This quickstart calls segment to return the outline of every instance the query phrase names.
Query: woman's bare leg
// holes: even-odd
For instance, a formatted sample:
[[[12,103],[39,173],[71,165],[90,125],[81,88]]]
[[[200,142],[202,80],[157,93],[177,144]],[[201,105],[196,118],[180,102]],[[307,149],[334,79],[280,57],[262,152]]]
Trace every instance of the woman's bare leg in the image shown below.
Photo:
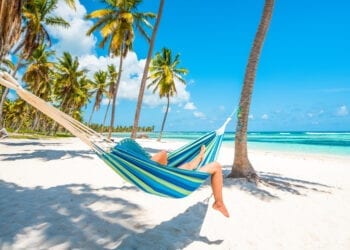
[[[180,166],[179,168],[187,169],[190,170],[194,169],[200,164],[203,159],[205,152],[206,149],[204,145],[201,148],[200,153],[191,161]]]
[[[229,217],[229,213],[223,201],[222,189],[223,187],[223,179],[221,165],[217,162],[213,162],[208,164],[207,164],[199,169],[199,171],[201,171],[206,172],[211,174],[211,185],[214,197],[215,202],[214,200],[213,208],[217,210],[223,214],[224,216]]]
[[[166,151],[164,150],[162,151],[161,151],[155,154],[151,157],[152,160],[159,163],[163,165],[167,165],[168,163],[168,155]]]

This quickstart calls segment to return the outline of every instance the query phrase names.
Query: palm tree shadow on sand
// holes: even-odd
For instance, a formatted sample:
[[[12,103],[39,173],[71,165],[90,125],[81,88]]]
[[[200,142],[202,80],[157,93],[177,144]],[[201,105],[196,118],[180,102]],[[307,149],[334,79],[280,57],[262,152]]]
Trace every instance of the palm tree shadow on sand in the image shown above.
[[[196,240],[208,244],[221,244],[222,240],[210,241],[207,237],[199,236],[207,210],[208,202],[199,202],[190,207],[184,212],[158,225],[154,226],[137,219],[139,215],[143,213],[143,209],[131,201],[119,196],[118,190],[127,189],[128,192],[135,192],[136,188],[126,186],[119,188],[114,187],[94,188],[85,184],[73,184],[57,186],[48,188],[38,187],[32,188],[22,187],[16,184],[0,180],[0,218],[0,248],[16,248],[20,243],[22,248],[48,248],[57,247],[65,249],[141,249],[182,249]],[[29,238],[23,242],[23,237],[27,237],[29,232],[32,235],[40,235],[40,238]],[[18,242],[21,237],[22,241]]]
[[[17,147],[28,146],[40,146],[36,149],[32,150],[21,151],[17,154],[9,153],[0,153],[0,157],[1,161],[11,161],[20,160],[35,159],[39,159],[45,161],[57,160],[65,158],[71,158],[80,157],[84,158],[93,159],[95,155],[92,151],[88,149],[84,150],[85,149],[79,150],[70,150],[54,149],[46,148],[46,146],[57,146],[59,147],[65,144],[61,143],[54,143],[50,142],[34,141],[32,140],[27,142],[20,142],[15,141],[13,142],[3,142],[1,143],[7,146]]]
[[[335,187],[330,186],[320,183],[308,181],[305,180],[287,177],[277,173],[263,172],[257,172],[260,178],[260,182],[256,185],[247,181],[244,179],[232,179],[226,178],[224,182],[225,182],[225,186],[235,186],[239,189],[243,191],[247,192],[256,197],[262,200],[269,201],[275,199],[280,199],[276,191],[286,192],[295,195],[306,195],[310,191],[320,193],[331,193]],[[226,176],[230,173],[229,166],[225,166],[224,175]]]

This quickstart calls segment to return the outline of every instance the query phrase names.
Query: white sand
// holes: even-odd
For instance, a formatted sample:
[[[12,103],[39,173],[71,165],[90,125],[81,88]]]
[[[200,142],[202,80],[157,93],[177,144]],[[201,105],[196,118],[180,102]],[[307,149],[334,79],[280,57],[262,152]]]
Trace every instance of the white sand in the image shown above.
[[[180,200],[162,198],[146,194],[126,183],[99,159],[84,145],[77,139],[33,140],[3,139],[0,143],[0,249],[191,249],[325,249],[350,250],[350,157],[343,157],[260,151],[250,151],[250,159],[259,175],[269,181],[270,185],[261,185],[257,187],[242,180],[224,179],[224,195],[231,217],[227,219],[211,208],[212,200],[209,182],[188,197]],[[233,149],[223,147],[218,160],[223,165],[227,175],[233,160]],[[139,140],[150,151],[163,148],[171,150],[182,143],[160,143],[150,140]]]

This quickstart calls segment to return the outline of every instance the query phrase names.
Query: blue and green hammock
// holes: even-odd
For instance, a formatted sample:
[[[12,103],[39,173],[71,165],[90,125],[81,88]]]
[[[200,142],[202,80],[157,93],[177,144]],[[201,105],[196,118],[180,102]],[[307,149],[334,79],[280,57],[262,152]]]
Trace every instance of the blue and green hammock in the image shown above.
[[[176,168],[183,164],[190,161],[198,155],[202,145],[206,145],[206,150],[205,155],[197,170],[202,166],[212,161],[216,160],[222,141],[226,125],[231,119],[233,112],[220,129],[206,134],[193,142],[186,145],[168,154],[168,164],[165,166],[151,160],[151,155],[142,148],[135,140],[129,139],[124,139],[111,148],[112,142],[103,137],[98,133],[59,110],[43,100],[24,89],[8,74],[4,72],[0,72],[0,84],[8,88],[14,89],[21,98],[60,124],[92,148],[101,159],[125,180],[135,185],[142,190],[148,193],[164,197],[179,198],[185,197],[198,188],[206,181],[210,174],[205,172]],[[104,147],[105,143],[109,146]]]

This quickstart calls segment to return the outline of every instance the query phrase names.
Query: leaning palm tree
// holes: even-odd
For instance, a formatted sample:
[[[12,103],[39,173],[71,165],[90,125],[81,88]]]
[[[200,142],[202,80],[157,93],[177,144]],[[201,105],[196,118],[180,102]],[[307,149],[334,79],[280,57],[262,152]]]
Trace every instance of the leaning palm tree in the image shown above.
[[[181,77],[188,73],[188,70],[184,68],[177,68],[180,62],[179,53],[173,58],[171,50],[163,47],[161,53],[157,53],[151,63],[150,70],[150,78],[152,79],[147,88],[153,87],[153,93],[158,92],[160,98],[165,97],[167,98],[167,104],[164,117],[162,123],[158,141],[161,140],[169,108],[170,104],[170,97],[174,96],[177,92],[175,82],[177,80],[182,83],[186,84],[185,80]]]
[[[99,45],[102,49],[109,40],[108,53],[115,56],[119,56],[119,66],[118,75],[114,86],[113,95],[111,120],[110,124],[108,138],[110,138],[114,124],[116,99],[118,92],[122,71],[123,59],[132,48],[134,37],[134,25],[149,41],[149,39],[143,25],[151,26],[147,20],[156,16],[152,13],[142,13],[136,12],[136,8],[143,1],[139,0],[102,0],[107,4],[108,8],[94,11],[86,16],[87,19],[98,19],[98,21],[88,30],[87,35],[91,35],[95,31],[100,30],[102,40]]]
[[[107,79],[108,73],[105,71],[100,71],[94,73],[94,77],[93,77],[91,94],[95,94],[95,100],[88,123],[91,124],[91,122],[93,115],[94,111],[100,110],[99,109],[104,95],[108,93],[106,90],[107,83]]]
[[[18,40],[20,36],[21,28],[21,16],[22,0],[12,1],[14,0],[2,0],[0,3],[0,59],[7,55]]]
[[[137,105],[135,113],[133,128],[131,134],[131,138],[136,138],[136,133],[137,133],[140,116],[143,99],[146,83],[147,78],[149,70],[149,66],[151,59],[153,51],[155,41],[162,14],[165,1],[166,0],[160,0],[160,3],[158,11],[157,17],[154,28],[153,29],[149,47],[147,58],[146,60],[142,78],[140,86],[138,98]]]
[[[274,0],[266,0],[262,16],[254,41],[250,54],[247,65],[242,89],[237,116],[237,121],[235,137],[235,150],[233,166],[229,177],[239,178],[244,177],[251,181],[257,182],[259,179],[248,158],[247,145],[247,135],[248,119],[255,78],[259,57],[267,31],[269,27],[273,11],[274,4]]]

